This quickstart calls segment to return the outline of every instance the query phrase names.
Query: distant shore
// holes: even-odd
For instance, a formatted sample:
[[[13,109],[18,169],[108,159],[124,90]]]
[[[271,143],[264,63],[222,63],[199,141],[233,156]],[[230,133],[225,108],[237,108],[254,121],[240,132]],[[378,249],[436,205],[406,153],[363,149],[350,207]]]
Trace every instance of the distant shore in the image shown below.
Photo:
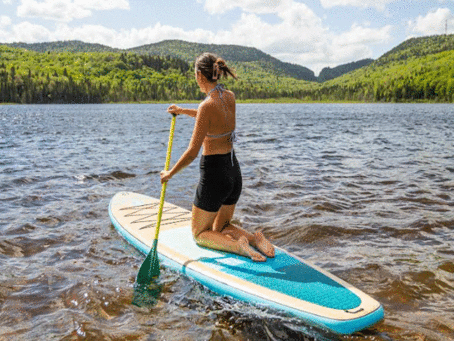
[[[370,102],[352,101],[328,101],[330,100],[322,101],[316,101],[303,99],[291,98],[287,98],[282,98],[256,99],[237,99],[235,103],[242,104],[274,104],[272,103],[281,104],[316,104],[318,103],[325,104],[334,103],[332,104],[353,103],[368,103]],[[149,101],[127,102],[111,102],[108,104],[166,104],[170,103],[179,104],[200,104],[203,100],[187,100]]]
[[[384,102],[365,101],[343,100],[310,100],[306,99],[288,98],[285,97],[281,98],[257,99],[245,99],[247,100],[237,99],[235,103],[242,104],[274,104],[272,103],[281,104],[387,104],[425,104],[449,104],[449,102],[446,102],[423,100],[401,101],[397,102]],[[168,100],[166,101],[149,101],[127,102],[112,102],[108,104],[167,104],[171,103],[178,104],[199,104],[202,100]]]
[[[292,98],[287,98],[254,99],[248,99],[244,100],[238,99],[235,101],[239,104],[387,104],[385,103],[394,104],[449,104],[449,102],[444,102],[424,100],[405,101],[393,102],[371,102],[363,101],[341,100],[336,101],[330,100],[324,100],[322,101]],[[145,101],[117,102],[95,103],[94,104],[168,104],[172,103],[177,104],[200,104],[202,100],[163,100],[159,101]],[[31,103],[27,105],[42,104],[92,104],[94,103]],[[0,105],[21,105],[21,103],[9,103],[11,102],[4,103],[0,102]]]

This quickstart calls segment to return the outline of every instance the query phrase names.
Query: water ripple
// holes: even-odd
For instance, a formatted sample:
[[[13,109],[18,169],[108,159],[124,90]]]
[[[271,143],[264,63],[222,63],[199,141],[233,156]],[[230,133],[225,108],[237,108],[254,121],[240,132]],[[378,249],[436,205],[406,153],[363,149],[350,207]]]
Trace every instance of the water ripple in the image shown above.
[[[327,334],[280,313],[214,295],[190,279],[166,269],[162,272],[158,296],[142,306],[133,305],[133,283],[144,256],[121,239],[110,224],[106,208],[110,199],[117,191],[125,190],[160,196],[159,172],[164,166],[170,118],[165,112],[166,105],[102,105],[0,106],[0,201],[1,207],[0,340],[43,339],[86,339],[289,340],[445,340],[454,338],[454,250],[453,176],[454,112],[450,105],[238,105],[238,141],[236,151],[242,167],[244,187],[234,220],[248,230],[260,229],[276,244],[323,267],[379,300],[385,306],[386,320],[378,326],[345,338]],[[169,183],[166,199],[190,210],[198,177],[198,164],[194,162]],[[191,136],[193,118],[178,117],[174,141],[173,160],[183,153]]]

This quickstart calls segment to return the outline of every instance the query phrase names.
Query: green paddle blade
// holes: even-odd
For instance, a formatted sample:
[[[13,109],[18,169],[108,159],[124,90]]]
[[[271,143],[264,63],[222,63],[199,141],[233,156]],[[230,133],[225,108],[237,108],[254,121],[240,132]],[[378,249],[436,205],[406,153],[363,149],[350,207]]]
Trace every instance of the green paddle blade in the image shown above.
[[[148,285],[153,278],[159,277],[160,273],[159,261],[157,253],[157,244],[158,240],[154,239],[152,247],[148,255],[139,270],[136,281],[140,285]]]
[[[160,280],[158,279],[152,281],[147,285],[140,285],[136,283],[133,288],[134,288],[133,295],[132,304],[138,307],[142,307],[151,308],[157,304],[159,300],[160,295],[163,290],[164,285],[158,282]]]

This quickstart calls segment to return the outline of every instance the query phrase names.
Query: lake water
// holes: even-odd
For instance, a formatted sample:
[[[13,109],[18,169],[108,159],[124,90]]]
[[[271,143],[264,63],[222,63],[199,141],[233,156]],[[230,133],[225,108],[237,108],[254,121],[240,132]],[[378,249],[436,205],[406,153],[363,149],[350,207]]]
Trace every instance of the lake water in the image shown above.
[[[164,269],[161,274],[162,291],[154,304],[138,306],[131,304],[135,277],[144,257],[117,234],[108,217],[108,204],[115,192],[127,190],[158,197],[160,192],[159,172],[164,166],[171,117],[165,111],[167,105],[102,105],[0,106],[0,340],[379,340],[454,340],[454,109],[452,105],[400,104],[244,104],[237,107],[239,141],[235,146],[244,177],[243,192],[234,218],[247,230],[261,229],[277,245],[322,267],[367,293],[382,303],[386,313],[384,322],[353,336],[339,337],[309,328],[302,322],[275,312],[218,296],[183,275]],[[166,200],[190,210],[198,178],[198,160],[168,182]],[[193,118],[178,117],[173,152],[173,163],[183,153],[191,136]]]

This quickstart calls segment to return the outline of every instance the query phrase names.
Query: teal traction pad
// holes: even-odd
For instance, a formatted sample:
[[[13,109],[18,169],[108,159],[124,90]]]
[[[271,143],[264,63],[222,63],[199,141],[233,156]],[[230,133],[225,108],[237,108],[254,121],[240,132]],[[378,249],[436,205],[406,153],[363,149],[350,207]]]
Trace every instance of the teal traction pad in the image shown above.
[[[160,232],[159,243],[167,246],[195,261],[203,263],[209,267],[225,273],[278,292],[324,307],[340,310],[351,310],[361,305],[361,299],[351,291],[325,275],[284,252],[276,249],[276,256],[262,263],[254,262],[248,258],[233,254],[200,247],[194,242],[190,226]]]

